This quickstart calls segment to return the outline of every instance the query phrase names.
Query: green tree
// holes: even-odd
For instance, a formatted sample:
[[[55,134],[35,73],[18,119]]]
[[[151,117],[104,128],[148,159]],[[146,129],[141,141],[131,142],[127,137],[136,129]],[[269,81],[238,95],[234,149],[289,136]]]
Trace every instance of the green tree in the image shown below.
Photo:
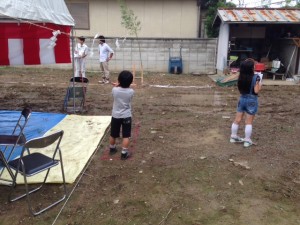
[[[141,52],[140,44],[138,34],[141,29],[141,23],[138,19],[138,18],[131,9],[128,8],[124,0],[118,0],[120,7],[122,22],[121,20],[121,25],[128,31],[130,35],[134,35],[136,37],[138,45],[139,51],[140,62],[141,70],[141,81],[143,84],[143,66]]]
[[[296,8],[300,8],[300,0],[295,0],[295,4],[296,2],[295,7]]]
[[[292,0],[285,0],[285,6],[288,7],[289,7],[292,2]]]
[[[216,17],[218,8],[234,8],[237,6],[233,3],[229,2],[227,4],[226,0],[209,0],[205,1],[205,8],[207,8],[206,20],[205,24],[207,36],[211,38],[217,37],[219,32],[219,28],[213,27],[213,23],[215,18]]]

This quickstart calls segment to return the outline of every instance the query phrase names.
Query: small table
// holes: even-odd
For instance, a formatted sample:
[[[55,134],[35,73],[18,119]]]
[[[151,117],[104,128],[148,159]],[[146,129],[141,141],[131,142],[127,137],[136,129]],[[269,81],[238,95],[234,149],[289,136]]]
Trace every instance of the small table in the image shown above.
[[[285,80],[285,74],[283,73],[279,73],[267,70],[268,71],[263,71],[266,73],[272,75],[273,80],[277,79],[276,78],[276,76],[279,77],[281,77],[282,80]]]

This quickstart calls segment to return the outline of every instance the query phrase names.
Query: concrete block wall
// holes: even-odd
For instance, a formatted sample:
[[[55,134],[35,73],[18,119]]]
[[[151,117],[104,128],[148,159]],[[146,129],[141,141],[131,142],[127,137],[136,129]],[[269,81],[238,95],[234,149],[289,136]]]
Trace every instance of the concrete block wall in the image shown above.
[[[172,57],[180,57],[180,47],[181,49],[181,55],[183,63],[183,73],[212,74],[216,74],[216,63],[217,39],[139,39],[143,67],[144,71],[168,73],[169,63],[169,54]],[[123,39],[119,39],[120,48],[116,49],[116,38],[107,38],[106,43],[110,45],[115,52],[114,56],[109,65],[111,71],[132,70],[134,64],[137,71],[140,70],[140,58],[139,47],[137,39],[126,39],[123,43]],[[95,41],[92,49],[92,44],[93,40],[90,38],[86,38],[86,43],[92,51],[92,55],[87,58],[86,68],[90,71],[100,71],[100,68],[98,58],[98,40]]]
[[[143,67],[144,71],[168,73],[169,63],[169,54],[173,57],[180,57],[180,46],[181,48],[181,55],[183,63],[183,73],[216,74],[216,61],[217,39],[139,39]],[[114,38],[107,38],[106,43],[110,45],[114,49],[115,53],[113,60],[110,61],[110,71],[132,70],[134,64],[138,71],[140,67],[140,57],[138,41],[134,39],[119,40],[120,47],[118,50],[115,45],[116,39]],[[100,70],[98,59],[98,49],[97,51],[98,42],[96,41],[93,48],[93,56],[87,58],[87,70],[96,71]],[[91,47],[92,44],[92,39],[87,39],[86,44]]]

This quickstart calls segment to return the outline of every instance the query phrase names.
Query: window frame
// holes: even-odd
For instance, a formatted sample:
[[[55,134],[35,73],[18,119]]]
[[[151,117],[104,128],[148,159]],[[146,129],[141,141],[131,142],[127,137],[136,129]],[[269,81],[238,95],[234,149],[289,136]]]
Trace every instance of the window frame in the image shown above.
[[[70,13],[75,21],[75,24],[74,29],[79,30],[90,30],[90,13],[89,2],[66,2],[67,7]],[[76,9],[82,8],[79,6],[80,4],[83,5],[85,5],[87,10],[86,9],[87,17],[87,24],[85,25],[81,25],[79,28],[76,22],[76,16],[72,14],[72,4],[74,8],[74,5],[79,5],[74,9],[78,8]],[[85,15],[83,14],[82,14],[83,16]]]

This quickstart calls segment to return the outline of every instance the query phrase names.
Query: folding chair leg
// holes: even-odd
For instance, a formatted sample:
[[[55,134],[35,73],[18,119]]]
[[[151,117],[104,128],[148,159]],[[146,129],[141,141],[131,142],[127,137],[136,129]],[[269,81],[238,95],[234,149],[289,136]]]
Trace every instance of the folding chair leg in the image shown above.
[[[40,214],[49,209],[53,207],[61,202],[66,199],[67,193],[65,179],[65,177],[63,165],[61,150],[60,152],[59,150],[60,160],[61,158],[60,162],[62,175],[64,188],[64,193],[63,197],[41,210],[37,212],[35,212],[33,211],[31,206],[30,205],[29,195],[27,196],[27,200],[29,207],[30,212],[35,216]],[[48,175],[50,168],[47,172],[47,174],[43,183],[44,185],[47,179]],[[26,186],[27,184],[27,179],[26,181]],[[24,177],[25,179],[27,178],[25,177]]]
[[[11,198],[12,193],[13,193],[15,188],[16,188],[17,185],[15,185],[17,184],[13,185],[11,192],[9,196],[9,202],[13,202],[23,198],[41,189],[43,185],[43,184],[39,186],[38,187],[31,190],[27,190],[28,188],[29,187],[25,187],[26,189],[26,193],[18,196],[12,199]]]
[[[14,145],[11,150],[7,158],[7,161],[9,161],[11,157],[14,152],[16,147],[18,146]]]
[[[53,207],[61,202],[66,198],[67,194],[66,186],[65,181],[65,177],[62,162],[61,160],[61,165],[63,181],[64,189],[64,194],[62,198],[42,209],[38,211],[34,211],[34,210],[31,203],[30,196],[31,194],[36,192],[41,189],[46,182],[49,173],[51,168],[48,169],[44,180],[42,184],[36,188],[29,190],[28,184],[26,176],[24,176],[24,180],[26,193],[16,197],[13,199],[11,199],[12,192],[13,192],[17,185],[16,185],[17,172],[14,181],[15,186],[14,184],[12,187],[11,192],[9,196],[9,201],[12,202],[16,201],[22,198],[26,197],[26,199],[28,206],[29,210],[33,216],[36,216]]]
[[[65,177],[64,172],[62,158],[60,150],[59,152],[61,160],[60,162],[61,166],[62,175],[64,188],[64,193],[63,197],[59,199],[55,202],[46,207],[41,210],[37,212],[34,212],[31,206],[30,202],[29,195],[27,195],[27,200],[30,212],[35,216],[40,214],[49,209],[55,206],[64,200],[66,200],[65,199],[67,195],[66,185],[65,181]],[[45,179],[43,183],[44,185],[45,183],[47,178],[50,170],[50,168],[47,172],[46,178]],[[27,185],[27,179],[26,181],[26,187]],[[24,177],[25,179],[27,178],[25,177]]]
[[[26,176],[24,176],[25,187],[26,189],[26,194],[22,195],[24,196],[22,197],[27,196],[26,199],[28,206],[29,210],[31,213],[31,214],[35,216],[40,214],[49,208],[53,206],[49,206],[37,212],[35,212],[32,206],[30,199],[30,194],[31,194],[37,191],[42,188],[42,187],[45,183],[50,169],[48,169],[46,177],[44,180],[44,182],[38,187],[30,191],[29,190]]]
[[[69,89],[68,87],[67,92],[64,100],[64,104],[63,107],[64,111],[66,111],[68,106],[69,96]]]
[[[14,179],[14,175],[9,166],[2,151],[0,151],[0,162],[2,162],[4,166],[4,167],[1,172],[0,175],[0,180],[2,180],[8,182],[12,182]],[[6,179],[2,178],[1,177],[5,169],[7,169],[10,176],[11,176],[11,180]]]

